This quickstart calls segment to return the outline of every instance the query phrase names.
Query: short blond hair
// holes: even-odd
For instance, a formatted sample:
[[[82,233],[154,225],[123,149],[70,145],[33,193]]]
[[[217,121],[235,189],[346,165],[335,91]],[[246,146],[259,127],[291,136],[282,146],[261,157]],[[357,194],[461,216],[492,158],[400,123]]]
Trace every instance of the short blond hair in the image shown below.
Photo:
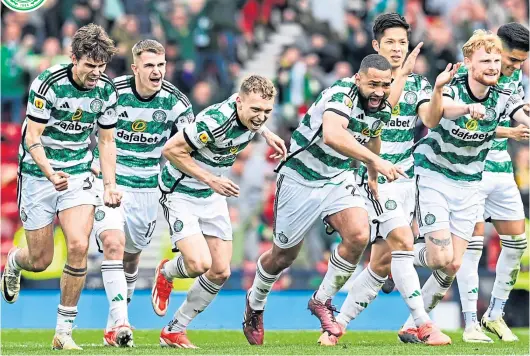
[[[149,52],[157,54],[165,54],[165,49],[162,44],[155,40],[151,39],[146,39],[138,42],[133,46],[132,51],[133,57],[138,57],[144,52]]]
[[[489,31],[483,30],[475,30],[471,38],[463,45],[462,49],[464,57],[471,58],[474,53],[479,49],[483,47],[487,53],[502,53],[503,48],[501,39],[495,34]]]
[[[93,60],[108,63],[110,62],[112,58],[117,52],[114,42],[108,35],[106,32],[101,26],[92,23],[78,29],[74,35],[71,43],[72,53],[79,61],[84,55]]]
[[[258,75],[250,75],[243,80],[240,89],[240,93],[242,94],[259,93],[263,99],[270,100],[276,96],[276,89],[272,81],[265,77]]]

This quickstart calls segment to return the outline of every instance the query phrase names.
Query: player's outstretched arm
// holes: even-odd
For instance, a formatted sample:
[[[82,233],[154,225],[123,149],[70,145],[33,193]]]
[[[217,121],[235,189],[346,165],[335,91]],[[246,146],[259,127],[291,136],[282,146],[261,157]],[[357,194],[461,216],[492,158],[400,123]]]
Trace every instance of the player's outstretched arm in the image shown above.
[[[523,104],[522,106],[514,108],[511,114],[509,114],[514,120],[521,124],[525,125],[526,127],[530,127],[530,118],[527,113],[524,109],[529,104]]]
[[[183,173],[195,178],[211,187],[217,193],[227,197],[234,196],[239,196],[239,187],[229,179],[224,177],[218,177],[199,166],[192,158],[190,154],[196,147],[191,146],[185,136],[185,131],[180,131],[167,142],[163,148],[162,155]],[[201,141],[198,139],[196,145]]]
[[[69,174],[61,171],[55,171],[52,167],[47,157],[43,146],[41,143],[41,137],[46,125],[35,121],[31,119],[27,119],[27,124],[25,140],[25,149],[31,156],[46,178],[53,183],[57,191],[62,191],[68,189],[68,180]]]
[[[408,76],[413,72],[416,60],[420,52],[421,47],[423,46],[423,42],[420,42],[413,51],[409,54],[407,58],[398,72],[397,76],[392,79],[394,79],[391,86],[391,92],[387,100],[392,108],[393,107],[398,104],[401,95],[405,86]]]
[[[346,118],[331,111],[325,111],[323,117],[323,140],[326,145],[345,156],[360,160],[368,165],[372,165],[375,170],[383,175],[390,181],[397,179],[399,175],[405,176],[402,170],[396,167],[389,162],[382,159],[367,148],[362,145],[347,131],[348,121]]]
[[[100,154],[100,164],[103,177],[104,187],[104,205],[114,208],[119,207],[121,203],[122,194],[117,190],[116,183],[116,145],[114,137],[114,128],[103,129],[100,126],[98,136],[98,147]]]

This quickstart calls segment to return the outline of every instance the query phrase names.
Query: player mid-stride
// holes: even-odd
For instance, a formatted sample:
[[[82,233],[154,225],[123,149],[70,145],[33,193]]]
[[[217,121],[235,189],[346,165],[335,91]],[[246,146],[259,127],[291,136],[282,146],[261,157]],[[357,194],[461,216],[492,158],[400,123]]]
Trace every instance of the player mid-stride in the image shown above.
[[[32,82],[19,152],[18,204],[28,247],[12,249],[8,255],[8,262],[1,280],[2,295],[9,304],[17,300],[20,288],[20,276],[22,270],[37,272],[44,271],[52,262],[54,251],[53,222],[57,214],[65,236],[68,254],[61,280],[61,296],[57,314],[57,324],[52,345],[54,349],[80,350],[72,338],[72,330],[77,311],[77,305],[87,272],[87,256],[90,232],[93,226],[94,208],[100,199],[93,193],[93,179],[90,169],[92,155],[89,149],[90,137],[96,123],[98,127],[101,169],[103,176],[103,199],[106,206],[113,208],[120,206],[121,194],[116,189],[115,177],[116,147],[114,139],[117,93],[113,84],[103,72],[116,51],[113,42],[99,25],[90,24],[79,29],[73,37],[72,48],[72,63],[68,65],[56,65],[44,71]]]
[[[189,290],[186,299],[176,312],[172,320],[161,330],[160,343],[163,346],[196,348],[187,338],[186,329],[190,322],[211,303],[229,277],[232,252],[232,232],[226,198],[239,195],[239,187],[225,177],[237,156],[249,143],[258,131],[276,152],[272,157],[283,158],[287,152],[283,141],[264,126],[272,111],[276,90],[270,80],[258,75],[253,75],[243,80],[239,91],[224,101],[206,108],[197,116],[196,121],[174,136],[164,147],[164,155],[168,160],[160,175],[161,203],[169,224],[172,243],[182,254],[169,261],[165,259],[158,265],[152,295],[152,305],[157,315],[164,316],[167,311],[173,278],[197,278]]]

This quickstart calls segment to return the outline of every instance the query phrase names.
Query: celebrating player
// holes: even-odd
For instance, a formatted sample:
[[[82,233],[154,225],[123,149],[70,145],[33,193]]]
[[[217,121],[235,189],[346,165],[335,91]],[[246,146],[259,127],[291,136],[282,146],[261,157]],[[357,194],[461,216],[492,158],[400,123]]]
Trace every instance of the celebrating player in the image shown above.
[[[405,63],[408,50],[409,25],[403,17],[396,13],[382,14],[376,19],[373,28],[373,48],[391,63],[393,79],[403,76],[407,79],[400,88],[392,87],[392,91],[397,90],[401,95],[397,104],[393,107],[391,120],[383,129],[381,136],[381,157],[402,168],[409,178],[388,182],[383,176],[378,177],[378,191],[372,191],[368,181],[366,165],[361,165],[357,178],[361,194],[365,199],[371,223],[371,239],[373,243],[371,247],[370,263],[354,281],[336,319],[344,330],[349,322],[360,314],[376,297],[390,271],[399,290],[413,317],[418,331],[418,338],[430,345],[443,345],[451,342],[450,338],[442,333],[432,322],[425,310],[420,292],[420,282],[414,267],[413,241],[414,237],[410,226],[413,218],[415,199],[414,169],[412,152],[414,141],[414,131],[417,117],[424,119],[428,112],[432,87],[425,77],[415,74],[411,74],[419,48],[411,53]],[[334,345],[338,341],[335,336],[324,333],[321,338],[321,344]]]
[[[461,264],[464,253],[471,239],[480,203],[479,187],[486,158],[492,144],[497,125],[503,114],[527,124],[529,119],[522,109],[524,105],[519,95],[503,89],[497,85],[501,69],[502,43],[498,36],[478,29],[463,47],[464,60],[469,73],[456,78],[448,85],[459,66],[448,65],[445,71],[438,76],[432,94],[429,114],[423,121],[430,131],[419,143],[414,153],[417,194],[417,217],[421,235],[425,236],[426,247],[415,246],[415,255],[422,264],[435,270],[423,287],[421,292],[427,311],[432,310],[444,296],[449,288]],[[402,333],[414,333],[415,321],[411,315],[402,329]]]
[[[508,328],[503,319],[503,309],[519,272],[520,262],[527,245],[525,233],[524,211],[520,193],[514,179],[512,163],[507,148],[507,138],[496,138],[487,156],[479,192],[480,198],[480,209],[475,230],[463,258],[462,264],[457,274],[457,279],[466,327],[462,339],[467,342],[493,342],[479,327],[477,318],[478,280],[478,265],[482,254],[484,235],[484,219],[491,220],[500,236],[502,248],[496,267],[496,277],[489,307],[481,321],[485,329],[495,334],[503,341],[518,341],[517,336]],[[501,75],[497,84],[505,90],[515,92],[524,99],[522,83],[521,65],[528,57],[529,33],[527,28],[517,23],[510,23],[499,27],[497,34],[502,42]],[[524,124],[516,128],[510,128],[510,116],[504,116],[499,123],[497,137],[503,134],[501,128],[505,130],[504,136],[518,140],[528,138],[529,129]]]
[[[161,316],[166,315],[173,278],[197,278],[188,292],[187,297],[167,326],[162,329],[160,338],[161,346],[196,348],[186,336],[186,328],[191,321],[211,303],[230,274],[230,264],[232,253],[232,232],[226,198],[239,195],[239,187],[224,176],[233,164],[238,153],[246,147],[258,131],[275,150],[274,158],[284,158],[287,153],[284,142],[264,125],[272,112],[276,91],[271,81],[259,75],[253,75],[242,81],[239,93],[234,94],[224,101],[206,108],[198,116],[196,122],[175,135],[164,147],[163,154],[169,161],[162,170],[159,181],[162,192],[161,202],[169,225],[172,243],[182,254],[170,261],[162,260],[156,270],[155,283],[152,293],[152,302],[155,312]]]
[[[376,177],[379,171],[391,182],[404,172],[389,162],[378,157],[382,127],[391,119],[391,109],[386,100],[390,92],[391,80],[391,66],[383,56],[373,54],[363,59],[359,72],[352,78],[343,78],[322,92],[310,108],[292,137],[289,157],[278,167],[277,189],[275,201],[274,234],[274,246],[259,258],[254,282],[247,295],[245,317],[243,327],[244,333],[250,344],[263,344],[263,314],[268,294],[284,269],[291,265],[299,253],[304,235],[319,217],[340,233],[343,240],[332,253],[328,266],[328,270],[320,287],[310,300],[308,307],[321,321],[322,329],[329,334],[339,337],[343,331],[335,321],[331,304],[332,298],[352,274],[368,241],[368,218],[363,198],[359,194],[354,178],[349,169],[353,158],[367,163],[370,177]]]
[[[99,145],[101,168],[104,183],[103,198],[105,206],[113,208],[120,206],[121,194],[116,189],[115,177],[116,149],[114,138],[117,92],[109,78],[103,73],[107,64],[116,52],[113,42],[99,25],[90,24],[79,29],[73,37],[71,64],[54,66],[46,70],[35,79],[31,86],[19,153],[20,157],[18,189],[20,215],[26,235],[27,247],[11,249],[2,279],[2,294],[7,303],[14,303],[19,295],[21,270],[43,272],[52,262],[54,251],[53,222],[57,214],[66,239],[68,255],[61,279],[61,297],[58,309],[56,330],[52,345],[54,349],[80,350],[72,338],[72,328],[77,312],[77,305],[87,272],[87,255],[90,232],[93,226],[94,208],[99,198],[94,194],[90,168],[92,155],[89,149],[90,137],[96,123],[99,127]]]
[[[163,147],[173,131],[179,131],[194,118],[190,102],[180,91],[164,79],[166,62],[164,48],[157,40],[141,40],[133,46],[132,53],[134,62],[131,66],[134,74],[116,78],[114,82],[119,94],[116,110],[118,119],[116,136],[117,150],[116,182],[125,195],[120,209],[98,207],[95,212],[95,218],[93,231],[98,242],[98,247],[103,250],[104,260],[101,265],[103,281],[110,307],[104,338],[105,344],[113,346],[133,346],[132,333],[128,320],[127,305],[132,296],[137,278],[140,255],[150,242],[156,225],[159,195],[158,186],[159,163]],[[102,182],[98,178],[95,185],[97,190],[102,189]],[[99,157],[99,151],[95,149],[95,156]],[[93,169],[100,170],[97,164]]]

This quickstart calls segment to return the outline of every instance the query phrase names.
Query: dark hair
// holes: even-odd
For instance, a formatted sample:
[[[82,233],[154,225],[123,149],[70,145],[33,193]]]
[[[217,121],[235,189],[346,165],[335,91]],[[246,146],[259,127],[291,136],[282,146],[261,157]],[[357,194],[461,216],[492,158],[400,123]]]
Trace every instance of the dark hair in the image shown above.
[[[498,29],[497,34],[501,39],[504,46],[509,48],[510,50],[517,49],[527,52],[529,51],[529,30],[521,24],[515,22],[511,22],[503,25]]]
[[[360,65],[359,72],[366,73],[369,69],[370,68],[374,68],[382,71],[391,70],[391,66],[388,60],[384,57],[378,54],[370,54],[363,59]]]
[[[74,35],[72,41],[72,54],[79,60],[85,55],[93,60],[108,63],[117,52],[114,42],[107,34],[101,26],[92,23],[78,29]]]
[[[407,32],[407,38],[410,33],[410,26],[404,17],[396,13],[387,13],[379,15],[375,20],[373,27],[373,37],[378,43],[384,35],[384,31],[390,28],[404,28]]]

